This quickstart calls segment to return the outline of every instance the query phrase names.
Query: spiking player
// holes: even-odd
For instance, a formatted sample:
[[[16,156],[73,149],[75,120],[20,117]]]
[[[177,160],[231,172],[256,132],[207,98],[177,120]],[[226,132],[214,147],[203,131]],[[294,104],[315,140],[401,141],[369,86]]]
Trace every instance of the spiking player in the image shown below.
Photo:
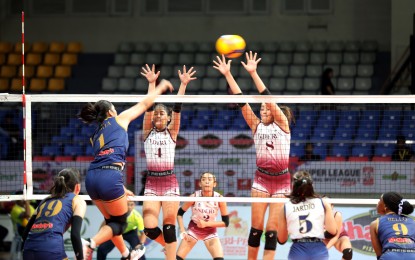
[[[150,108],[145,114],[143,124],[143,135],[146,158],[148,168],[144,193],[145,196],[179,196],[179,186],[175,175],[173,171],[175,150],[176,142],[180,127],[180,118],[181,104],[175,103],[171,116],[169,110],[164,104],[158,104],[154,107],[154,111]],[[176,256],[176,231],[175,227],[177,210],[180,202],[170,201],[144,201],[143,206],[144,223],[146,236],[156,241],[165,247],[166,259],[170,260],[174,260]],[[181,84],[177,95],[184,95],[188,83],[196,78],[192,77],[195,73],[192,66],[187,72],[185,65],[183,68],[183,73],[179,70],[178,72]],[[155,71],[155,65],[150,68],[147,64],[142,70],[141,74],[146,77],[149,83],[148,94],[154,92],[155,83],[160,73]],[[158,218],[161,208],[163,212],[163,232],[158,226]]]
[[[176,259],[179,260],[183,260],[194,246],[198,240],[203,240],[206,247],[214,260],[224,260],[224,255],[221,243],[216,230],[217,227],[227,227],[229,224],[229,219],[226,202],[201,202],[186,202],[180,207],[177,214],[177,218],[181,234],[182,241],[178,249]],[[195,197],[222,197],[219,193],[215,192],[214,188],[217,184],[215,175],[209,172],[205,172],[201,174],[199,186],[202,188],[190,196]],[[192,214],[191,219],[186,232],[183,222],[183,216],[189,207],[192,207]],[[220,221],[216,221],[219,209],[221,214],[222,220]]]
[[[257,160],[256,159],[257,169],[251,191],[251,197],[282,197],[290,192],[290,175],[288,171],[290,140],[291,135],[289,126],[292,119],[292,112],[288,107],[282,106],[278,106],[274,103],[264,103],[261,105],[260,120],[252,110],[249,104],[243,103],[239,105],[246,122],[252,131],[255,143]],[[267,203],[252,203],[251,212],[251,228],[248,241],[248,259],[257,259],[260,243],[261,236],[263,232],[265,215],[268,205]],[[282,203],[271,203],[269,206],[269,215],[265,230],[265,247],[263,259],[274,259],[277,242],[276,235],[278,210],[282,207]],[[258,90],[261,95],[269,95],[271,94],[262,81],[257,72],[257,65],[261,59],[251,52],[246,53],[246,63],[242,62],[243,66],[251,76]],[[224,56],[213,61],[215,65],[214,68],[220,71],[225,77],[234,96],[243,94],[231,73],[231,60],[226,61]]]
[[[84,249],[85,259],[92,259],[92,255],[95,248],[106,241],[111,240],[123,256],[123,259],[137,259],[144,254],[144,250],[135,250],[129,251],[126,246],[123,239],[122,234],[127,224],[126,222],[128,215],[127,196],[135,195],[124,187],[122,172],[126,161],[126,154],[129,146],[127,130],[130,123],[146,111],[153,103],[154,99],[168,89],[173,90],[172,84],[168,81],[162,80],[152,93],[148,94],[142,101],[118,114],[113,104],[106,100],[101,100],[93,104],[88,104],[84,106],[78,116],[85,123],[90,124],[94,122],[98,123],[98,127],[91,138],[91,142],[94,149],[94,159],[88,170],[85,182],[86,188],[89,195],[104,217],[106,224],[102,226],[97,234],[84,243]]]

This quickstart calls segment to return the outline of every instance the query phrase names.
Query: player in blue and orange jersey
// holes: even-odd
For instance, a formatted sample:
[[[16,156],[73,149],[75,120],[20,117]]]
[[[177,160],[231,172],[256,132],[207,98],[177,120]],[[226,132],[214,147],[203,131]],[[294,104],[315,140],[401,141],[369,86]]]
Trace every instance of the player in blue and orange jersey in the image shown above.
[[[251,130],[255,144],[256,152],[256,164],[257,168],[251,190],[251,196],[264,198],[275,197],[282,197],[290,192],[291,185],[290,180],[290,174],[288,170],[291,132],[290,131],[290,123],[293,118],[291,109],[285,106],[279,106],[274,103],[264,103],[261,105],[260,118],[257,117],[249,104],[239,103],[244,118]],[[258,254],[261,237],[264,228],[265,214],[269,205],[269,214],[265,229],[264,260],[274,259],[277,245],[276,233],[278,218],[276,217],[280,208],[282,207],[282,203],[252,203],[251,212],[251,228],[248,240],[248,259],[253,260],[258,258]],[[255,84],[258,91],[261,95],[269,95],[271,94],[260,77],[257,72],[257,66],[261,59],[251,52],[246,53],[246,63],[242,62],[242,64],[246,70],[251,76]],[[222,54],[222,58],[218,57],[213,61],[215,65],[214,68],[224,75],[231,90],[234,95],[242,95],[241,90],[231,73],[231,60],[226,61],[225,57]]]
[[[111,239],[111,240],[120,252],[124,259],[137,259],[144,254],[145,248],[140,248],[129,251],[126,246],[123,239],[122,234],[127,224],[126,221],[128,216],[127,197],[135,195],[123,186],[123,170],[126,160],[126,154],[129,146],[127,130],[130,122],[138,117],[146,111],[153,103],[155,98],[167,90],[173,91],[173,87],[169,81],[163,80],[155,89],[140,102],[119,114],[112,103],[103,99],[93,104],[88,104],[82,108],[78,116],[82,121],[88,124],[95,122],[99,125],[91,138],[91,142],[94,150],[94,159],[91,163],[87,173],[85,183],[88,194],[103,215],[106,223],[93,238],[87,239],[84,243],[85,259],[92,259],[93,250],[101,244]]]
[[[382,195],[377,206],[377,211],[381,216],[371,223],[370,230],[372,245],[378,259],[385,260],[394,260],[396,259],[415,260],[415,222],[411,217],[407,216],[414,211],[414,207],[399,194],[395,192],[387,192]]]
[[[181,109],[181,103],[176,103],[171,114],[168,108],[162,104],[157,104],[154,108],[150,108],[145,114],[143,124],[143,130],[144,148],[146,156],[147,166],[147,171],[144,196],[179,196],[179,185],[175,173],[173,172],[175,151],[177,137],[180,129]],[[146,236],[162,245],[164,248],[167,260],[176,260],[176,246],[177,244],[175,222],[176,224],[176,216],[179,205],[179,201],[144,201],[143,206],[143,211],[145,231]],[[184,95],[187,86],[190,81],[195,80],[193,67],[188,70],[183,65],[183,73],[179,69],[178,73],[181,83],[177,95]],[[156,73],[154,64],[151,69],[147,64],[142,70],[141,74],[149,81],[148,94],[154,91],[155,84],[160,72]],[[161,209],[163,213],[163,231],[158,226],[158,218]]]
[[[71,226],[71,240],[76,259],[78,260],[83,259],[83,252],[80,232],[86,209],[86,202],[78,196],[80,189],[80,174],[78,170],[69,168],[61,170],[54,180],[54,184],[51,190],[51,195],[41,202],[31,217],[23,233],[24,248],[23,255],[23,260],[32,260],[43,259],[58,260],[67,259],[64,247],[63,233]]]

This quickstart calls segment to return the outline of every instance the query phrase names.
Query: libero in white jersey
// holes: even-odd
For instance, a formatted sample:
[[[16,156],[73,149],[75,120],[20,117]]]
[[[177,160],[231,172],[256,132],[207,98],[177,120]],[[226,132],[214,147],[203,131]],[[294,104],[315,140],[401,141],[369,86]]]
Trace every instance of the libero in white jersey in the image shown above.
[[[166,127],[164,130],[160,131],[154,128],[153,128],[147,137],[144,141],[144,148],[146,156],[147,169],[151,171],[161,172],[174,169],[174,162],[176,142],[172,138],[169,130]]]

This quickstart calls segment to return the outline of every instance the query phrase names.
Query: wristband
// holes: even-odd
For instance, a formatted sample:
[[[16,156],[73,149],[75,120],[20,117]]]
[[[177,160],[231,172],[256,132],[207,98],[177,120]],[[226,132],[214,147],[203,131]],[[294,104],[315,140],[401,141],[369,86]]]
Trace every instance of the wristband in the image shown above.
[[[172,110],[177,113],[180,113],[182,107],[182,103],[175,103]]]
[[[242,108],[247,104],[245,103],[237,103],[237,105],[241,108]],[[233,94],[236,95],[244,95],[241,93],[236,93],[238,94]]]
[[[148,112],[152,112],[154,110],[154,106],[152,105],[145,111]]]
[[[261,95],[271,95],[270,91],[266,88],[265,87],[265,91],[264,89],[260,94]]]

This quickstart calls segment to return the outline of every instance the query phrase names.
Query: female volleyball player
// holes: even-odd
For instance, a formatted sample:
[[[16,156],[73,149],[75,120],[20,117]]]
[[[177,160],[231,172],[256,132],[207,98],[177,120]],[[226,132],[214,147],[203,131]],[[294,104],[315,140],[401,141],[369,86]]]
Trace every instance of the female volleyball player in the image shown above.
[[[415,260],[415,222],[411,217],[405,216],[410,214],[414,211],[414,207],[399,194],[395,192],[387,192],[381,196],[377,206],[377,210],[378,214],[383,215],[371,223],[370,228],[370,232],[372,244],[378,259],[387,260],[403,259],[408,260]]]
[[[145,112],[153,103],[154,99],[168,89],[173,90],[172,84],[164,79],[155,90],[134,106],[118,114],[111,102],[102,99],[94,104],[89,104],[84,107],[78,115],[85,123],[98,122],[97,129],[91,138],[91,142],[94,149],[95,157],[88,170],[85,182],[87,191],[89,195],[105,218],[106,225],[102,226],[97,234],[92,238],[84,242],[85,259],[91,259],[93,251],[97,246],[111,239],[114,244],[121,253],[124,259],[137,259],[144,254],[144,248],[130,251],[126,247],[123,239],[122,234],[127,224],[126,220],[128,216],[127,197],[135,194],[125,188],[123,184],[123,180],[122,171],[124,167],[126,154],[128,147],[128,140],[127,129],[130,122]]]
[[[147,173],[144,196],[179,196],[179,186],[175,175],[173,171],[175,150],[176,142],[180,127],[180,119],[181,103],[175,103],[171,116],[169,110],[164,104],[157,104],[154,108],[150,108],[145,114],[143,124],[143,132],[144,146],[147,164]],[[179,201],[144,201],[143,206],[144,223],[146,236],[164,246],[167,260],[174,260],[176,256],[176,231],[175,227],[177,210],[179,205]],[[179,70],[178,72],[181,84],[177,95],[184,95],[188,83],[196,78],[191,77],[195,74],[192,67],[187,71],[185,66],[183,66],[183,73]],[[146,77],[149,83],[148,94],[154,93],[154,86],[160,72],[155,73],[155,65],[150,68],[147,64],[142,70],[141,74]],[[158,217],[160,213],[160,209],[162,209],[163,215],[163,231],[158,226]]]
[[[288,260],[315,260],[313,259],[325,260],[329,259],[327,248],[323,242],[325,229],[330,235],[335,236],[337,232],[337,227],[334,218],[330,203],[318,196],[314,191],[312,178],[308,172],[302,171],[298,171],[293,176],[293,186],[291,194],[289,195],[290,201],[284,204],[284,208],[279,211],[278,217],[280,221],[278,225],[278,241],[282,244],[286,242],[289,234],[293,242],[288,255]]]
[[[80,174],[78,170],[67,168],[59,172],[58,176],[55,177],[53,186],[50,192],[52,194],[41,202],[31,217],[23,235],[24,246],[23,259],[28,260],[46,259],[57,260],[68,259],[64,247],[63,233],[71,226],[71,240],[76,259],[83,259],[83,252],[80,234],[82,224],[86,209],[86,202],[78,196],[80,189]]]
[[[343,223],[342,213],[334,209],[333,204],[331,204],[332,209],[334,214],[334,218],[337,225],[337,230],[339,231],[334,237],[327,232],[325,232],[325,238],[323,242],[326,244],[327,249],[329,249],[334,246],[339,252],[343,253],[342,259],[347,260],[353,259],[352,258],[353,251],[352,246],[348,234],[344,228]],[[324,199],[327,196],[323,196]]]
[[[181,234],[182,241],[179,246],[176,258],[178,260],[183,260],[194,246],[198,240],[203,240],[206,247],[214,260],[224,260],[224,255],[221,243],[216,230],[217,227],[227,227],[229,224],[229,219],[226,202],[201,202],[186,202],[178,209],[177,218]],[[222,197],[220,194],[214,191],[214,187],[216,187],[216,178],[214,174],[209,172],[206,172],[201,174],[199,186],[202,188],[190,196],[195,197]],[[183,215],[189,207],[192,207],[192,215],[187,232],[183,223]],[[222,221],[216,221],[218,211],[219,209],[222,217]]]
[[[292,114],[290,108],[283,106],[279,106],[274,103],[264,103],[261,105],[260,118],[257,117],[248,103],[237,104],[241,107],[243,116],[248,125],[251,129],[253,135],[256,148],[257,164],[257,169],[251,191],[252,197],[282,197],[290,192],[290,175],[288,169],[290,142],[291,135],[289,126],[292,119]],[[267,203],[252,203],[251,216],[251,228],[248,240],[248,259],[257,259],[261,236],[263,232],[265,215],[268,205]],[[282,205],[281,203],[271,203],[269,206],[269,214],[267,223],[265,229],[265,247],[263,259],[274,259],[277,242],[276,238],[277,222],[277,214]],[[257,65],[261,59],[257,59],[257,54],[250,52],[246,54],[246,63],[242,62],[243,66],[251,76],[260,94],[265,95],[269,95],[270,93],[257,73]],[[214,62],[214,68],[224,75],[234,95],[241,95],[242,93],[230,70],[231,64],[231,60],[226,61],[224,55],[222,58],[218,57]]]

